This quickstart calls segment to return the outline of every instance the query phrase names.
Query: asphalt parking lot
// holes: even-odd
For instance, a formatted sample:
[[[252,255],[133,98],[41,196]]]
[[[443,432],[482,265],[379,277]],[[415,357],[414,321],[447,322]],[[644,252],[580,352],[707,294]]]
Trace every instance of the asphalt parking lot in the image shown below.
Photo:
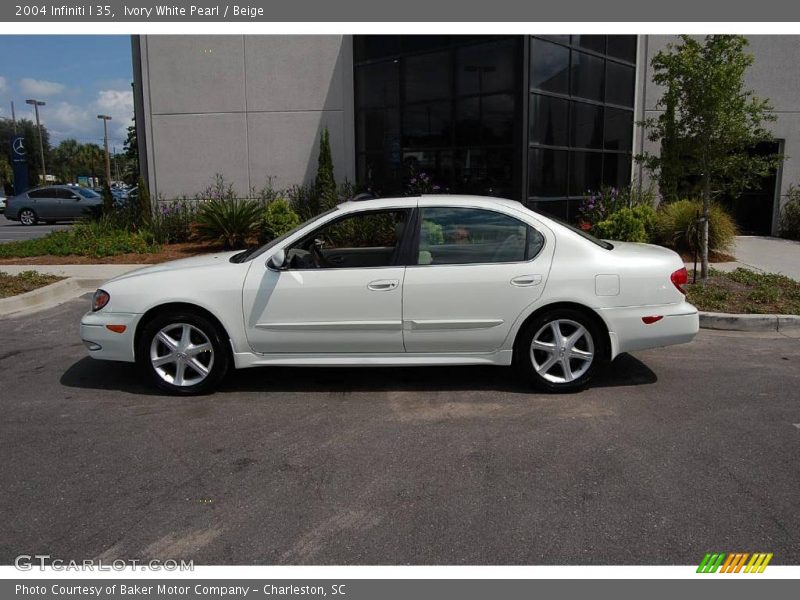
[[[703,331],[693,344],[621,356],[589,390],[572,396],[532,394],[504,368],[335,369],[266,369],[237,372],[215,396],[181,399],[159,396],[143,385],[133,366],[91,361],[78,338],[77,323],[88,302],[82,299],[30,317],[0,320],[0,491],[0,563],[9,564],[17,554],[46,553],[59,558],[180,558],[204,564],[698,564],[706,551],[774,552],[773,564],[798,564],[800,554],[800,340],[776,334],[739,334]]]
[[[22,226],[19,222],[6,219],[4,215],[0,215],[0,243],[30,239],[42,237],[53,231],[68,229],[71,225],[65,224],[46,225],[42,223],[31,226]]]

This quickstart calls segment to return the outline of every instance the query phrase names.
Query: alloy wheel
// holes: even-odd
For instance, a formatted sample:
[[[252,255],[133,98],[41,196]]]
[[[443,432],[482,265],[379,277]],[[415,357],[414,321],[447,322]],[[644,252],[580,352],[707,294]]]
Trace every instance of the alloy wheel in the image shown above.
[[[36,215],[32,210],[26,209],[21,211],[19,215],[20,222],[24,225],[34,225],[36,222]]]
[[[535,371],[544,379],[554,384],[568,383],[580,378],[588,371],[592,364],[595,353],[594,342],[588,329],[576,321],[568,319],[558,319],[545,323],[533,337],[530,348],[530,358]]]
[[[154,370],[163,381],[172,385],[180,387],[187,387],[197,385],[206,379],[211,372],[214,362],[214,351],[213,346],[207,334],[197,327],[187,323],[174,323],[166,326],[159,330],[152,340],[150,347],[150,361]]]

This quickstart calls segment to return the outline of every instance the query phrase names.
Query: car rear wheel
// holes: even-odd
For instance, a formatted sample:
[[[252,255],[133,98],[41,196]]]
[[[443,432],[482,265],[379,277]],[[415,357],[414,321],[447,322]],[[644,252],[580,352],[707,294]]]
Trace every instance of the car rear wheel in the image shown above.
[[[137,351],[137,362],[150,381],[160,389],[174,395],[195,395],[212,391],[225,376],[230,362],[225,333],[213,322],[202,314],[186,311],[174,311],[157,316],[146,324],[139,339]]]
[[[29,226],[35,225],[38,219],[36,213],[31,209],[25,208],[27,209],[22,209],[19,213],[18,218],[22,225]]]
[[[566,308],[548,311],[538,316],[528,323],[518,337],[515,349],[515,360],[518,367],[526,378],[540,388],[552,392],[568,392],[580,390],[590,381],[604,353],[604,344],[602,335],[594,321],[578,310]]]

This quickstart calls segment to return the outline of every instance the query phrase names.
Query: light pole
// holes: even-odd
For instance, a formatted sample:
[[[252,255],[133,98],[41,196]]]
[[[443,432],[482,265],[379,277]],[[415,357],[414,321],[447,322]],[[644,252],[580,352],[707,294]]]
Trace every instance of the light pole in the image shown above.
[[[39,112],[39,106],[45,106],[46,102],[34,99],[26,99],[26,103],[34,106],[39,142],[42,173],[42,183],[46,184],[47,180],[46,175],[46,170],[43,146],[43,142]]]
[[[108,139],[107,124],[109,120],[112,120],[112,117],[107,115],[97,115],[97,118],[103,120],[104,132],[105,165],[106,184],[110,187],[111,183],[111,177],[110,160]]]

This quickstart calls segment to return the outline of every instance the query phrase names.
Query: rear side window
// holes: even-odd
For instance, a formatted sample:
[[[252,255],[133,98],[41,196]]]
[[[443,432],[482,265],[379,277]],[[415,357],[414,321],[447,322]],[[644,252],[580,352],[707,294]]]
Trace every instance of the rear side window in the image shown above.
[[[82,188],[78,187],[79,188],[75,188],[76,192],[85,198],[99,198],[100,194],[97,193],[92,190],[86,188]]]
[[[519,262],[532,259],[541,249],[544,243],[542,234],[522,221],[508,215],[490,210],[450,207],[424,207],[421,211],[420,239],[417,265],[440,265]]]
[[[52,191],[46,188],[42,189],[33,190],[28,192],[28,196],[31,198],[45,198],[54,197]]]

